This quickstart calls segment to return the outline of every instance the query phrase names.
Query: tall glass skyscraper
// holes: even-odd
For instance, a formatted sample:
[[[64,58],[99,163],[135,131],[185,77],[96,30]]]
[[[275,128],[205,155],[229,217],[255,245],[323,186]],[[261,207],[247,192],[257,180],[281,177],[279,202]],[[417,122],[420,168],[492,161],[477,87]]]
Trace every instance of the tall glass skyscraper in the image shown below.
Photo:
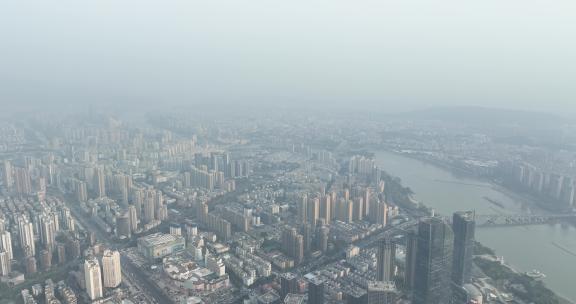
[[[475,221],[473,212],[458,212],[453,214],[453,222],[452,226],[454,234],[453,270],[452,275],[452,280],[456,285],[461,286],[471,281],[471,277],[472,259],[474,247]]]
[[[404,282],[406,287],[410,290],[414,290],[415,272],[415,267],[417,259],[417,247],[418,237],[416,231],[410,231],[406,237],[406,247],[405,270],[405,280]]]
[[[378,244],[377,259],[377,271],[376,275],[377,281],[392,281],[393,279],[395,268],[395,257],[396,245],[389,238],[385,238],[380,240]]]
[[[321,279],[314,277],[315,278],[310,278],[308,284],[308,303],[320,304],[324,304],[324,283]]]
[[[450,303],[452,286],[451,281],[453,245],[454,237],[451,227],[440,218],[436,217],[431,217],[419,222],[417,236],[417,256],[415,268],[415,272],[413,300],[413,304],[443,304]]]

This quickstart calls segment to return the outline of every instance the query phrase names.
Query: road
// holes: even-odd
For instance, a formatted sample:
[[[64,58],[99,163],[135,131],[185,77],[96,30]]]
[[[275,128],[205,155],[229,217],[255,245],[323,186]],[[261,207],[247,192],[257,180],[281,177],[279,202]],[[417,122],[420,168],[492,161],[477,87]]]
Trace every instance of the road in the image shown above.
[[[126,270],[126,266],[122,270],[122,280],[125,285],[131,290],[133,296],[137,299],[141,296],[146,300],[146,303],[156,303],[156,300],[149,293],[142,289],[143,284],[140,282],[134,274]]]
[[[165,303],[172,304],[174,303],[169,297],[165,295],[159,287],[149,279],[148,275],[141,270],[138,266],[133,264],[126,256],[122,255],[121,257],[123,272],[129,274],[130,278],[140,285],[145,291],[155,299],[155,303],[159,303],[163,304]]]
[[[122,253],[121,260],[122,273],[129,274],[131,279],[137,283],[142,291],[146,293],[149,297],[153,299],[155,303],[163,303],[173,304],[174,302],[167,296],[161,290],[139,267],[135,265],[127,258]],[[70,204],[68,200],[61,195],[57,195],[70,209],[71,213],[78,222],[87,230],[95,233],[98,239],[111,249],[119,250],[123,246],[110,239],[110,237],[107,232],[103,231],[102,228],[95,224],[89,219],[82,214],[83,212],[79,206],[74,204]]]

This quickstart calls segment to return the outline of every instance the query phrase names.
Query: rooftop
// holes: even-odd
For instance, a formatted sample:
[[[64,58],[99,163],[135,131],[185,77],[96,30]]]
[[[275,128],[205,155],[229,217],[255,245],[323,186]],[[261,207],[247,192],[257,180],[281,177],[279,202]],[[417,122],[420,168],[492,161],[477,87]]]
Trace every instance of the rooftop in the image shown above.
[[[386,282],[387,281],[372,281],[368,282],[368,290],[388,291],[395,291],[396,289],[394,282],[390,281]]]
[[[284,303],[287,304],[300,304],[304,303],[305,296],[304,295],[296,294],[287,294],[284,300]]]
[[[152,246],[159,245],[172,242],[179,241],[183,240],[183,237],[169,234],[157,233],[153,233],[155,234],[148,235],[140,238],[138,241],[147,246]]]

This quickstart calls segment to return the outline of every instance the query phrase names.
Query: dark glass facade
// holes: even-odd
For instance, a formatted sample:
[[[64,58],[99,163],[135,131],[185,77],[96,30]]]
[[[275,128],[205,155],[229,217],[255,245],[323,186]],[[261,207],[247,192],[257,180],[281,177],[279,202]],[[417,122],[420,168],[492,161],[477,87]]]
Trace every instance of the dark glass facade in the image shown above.
[[[320,304],[324,304],[324,282],[319,279],[315,278],[310,280],[309,279],[308,288],[308,301],[309,303]]]
[[[417,258],[417,249],[418,237],[416,232],[410,231],[406,238],[406,248],[405,279],[404,283],[406,288],[413,291],[414,286],[415,274],[415,270]]]
[[[453,265],[452,280],[456,285],[461,286],[471,281],[471,273],[474,244],[475,224],[473,212],[458,212],[453,214],[453,222],[452,227],[454,234],[454,242]]]
[[[385,238],[380,240],[378,244],[377,261],[377,277],[376,275],[378,281],[392,281],[393,279],[395,267],[395,256],[396,246],[389,238]]]
[[[422,220],[419,224],[418,229],[417,254],[415,270],[413,304],[445,304],[450,303],[452,290],[451,277],[453,245],[454,237],[451,227],[440,218],[435,217]]]

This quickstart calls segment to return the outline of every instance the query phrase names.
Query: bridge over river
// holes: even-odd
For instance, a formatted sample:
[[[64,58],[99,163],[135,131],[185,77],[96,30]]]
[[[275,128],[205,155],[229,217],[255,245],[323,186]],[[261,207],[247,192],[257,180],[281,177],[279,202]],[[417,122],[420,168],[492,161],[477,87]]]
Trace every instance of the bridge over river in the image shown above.
[[[576,214],[569,213],[567,214],[534,215],[518,214],[509,214],[487,215],[481,215],[477,214],[475,215],[476,227],[481,228],[495,227],[518,226],[537,225],[558,223],[563,222],[567,223],[571,222],[576,223]]]

